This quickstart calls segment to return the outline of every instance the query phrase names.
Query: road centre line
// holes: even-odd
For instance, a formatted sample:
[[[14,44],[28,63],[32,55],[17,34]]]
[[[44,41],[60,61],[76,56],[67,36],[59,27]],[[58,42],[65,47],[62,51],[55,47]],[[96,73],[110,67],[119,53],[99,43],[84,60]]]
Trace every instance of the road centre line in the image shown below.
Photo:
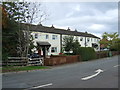
[[[36,89],[34,88],[39,88],[49,86],[54,84],[50,83],[48,84],[42,85],[34,87],[32,88]]]
[[[23,89],[26,90],[30,90],[40,88],[52,85],[54,84],[50,83],[48,84],[46,84],[34,87],[27,89]]]

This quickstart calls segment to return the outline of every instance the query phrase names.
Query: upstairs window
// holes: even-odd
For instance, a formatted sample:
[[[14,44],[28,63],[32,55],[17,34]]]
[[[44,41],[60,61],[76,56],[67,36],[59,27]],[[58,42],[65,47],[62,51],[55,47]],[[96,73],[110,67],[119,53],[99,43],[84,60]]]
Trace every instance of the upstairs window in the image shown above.
[[[38,38],[38,34],[36,32],[35,34],[35,38],[37,39]]]
[[[99,39],[97,39],[97,42],[99,42]]]
[[[51,50],[52,53],[57,52],[57,47],[52,47]]]
[[[89,38],[87,38],[88,43],[89,42]]]
[[[52,35],[52,39],[55,40],[57,39],[57,35]]]
[[[80,41],[83,41],[83,38],[80,38]]]
[[[49,35],[46,35],[46,39],[49,39]]]
[[[93,40],[96,41],[96,39]]]

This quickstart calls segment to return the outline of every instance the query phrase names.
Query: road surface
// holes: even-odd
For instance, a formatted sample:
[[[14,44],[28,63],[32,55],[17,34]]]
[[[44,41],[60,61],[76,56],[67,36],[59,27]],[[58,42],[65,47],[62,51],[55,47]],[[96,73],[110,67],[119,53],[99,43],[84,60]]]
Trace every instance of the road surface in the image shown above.
[[[52,69],[40,70],[28,72],[12,73],[7,74],[3,74],[3,78],[2,76],[3,82],[3,88],[25,88],[26,90],[38,88],[118,88],[118,69],[119,65],[118,62],[119,56],[112,56],[114,57],[103,58],[101,59],[84,62],[81,62],[70,64],[58,66],[53,67]]]

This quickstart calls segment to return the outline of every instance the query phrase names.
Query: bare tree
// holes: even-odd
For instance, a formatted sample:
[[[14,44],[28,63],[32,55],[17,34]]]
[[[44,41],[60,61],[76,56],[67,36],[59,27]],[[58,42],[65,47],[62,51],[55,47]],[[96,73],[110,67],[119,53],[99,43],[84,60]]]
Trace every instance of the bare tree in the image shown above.
[[[26,13],[28,17],[29,15],[29,18],[27,18],[26,22],[27,20],[27,24],[28,23],[32,24],[33,23],[39,24],[46,20],[47,15],[48,16],[44,10],[43,12],[43,8],[41,3],[39,2],[30,2],[29,4],[28,11],[30,12]]]
[[[47,16],[48,16],[45,11],[42,11],[42,4],[38,2],[37,3],[35,2],[29,2],[31,3],[24,2],[24,6],[23,9],[24,7],[23,13],[25,14],[24,19],[25,20],[21,22],[26,23],[27,23],[26,28],[26,30],[24,30],[24,35],[20,33],[22,31],[19,32],[20,36],[19,39],[20,43],[19,44],[19,48],[20,52],[19,52],[21,55],[22,58],[23,56],[27,57],[29,49],[30,44],[32,40],[30,40],[31,36],[31,33],[30,28],[31,28],[33,23],[36,23],[37,25],[36,26],[37,29],[37,26],[38,25],[42,23],[44,21],[45,21]],[[21,31],[21,28],[20,29]]]

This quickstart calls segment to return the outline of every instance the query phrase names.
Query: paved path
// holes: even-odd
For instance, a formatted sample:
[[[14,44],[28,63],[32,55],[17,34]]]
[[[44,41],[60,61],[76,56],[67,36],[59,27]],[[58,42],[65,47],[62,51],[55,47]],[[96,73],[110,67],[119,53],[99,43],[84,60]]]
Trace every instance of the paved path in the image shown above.
[[[119,68],[118,60],[118,56],[116,56],[109,58],[105,58],[91,61],[74,63],[75,64],[70,64],[59,66],[54,67],[51,69],[34,71],[30,72],[25,72],[9,74],[3,74],[3,88],[24,88],[28,89],[43,88],[118,88],[118,66]],[[85,77],[89,77],[89,79],[84,80],[81,78],[87,78]],[[99,71],[97,72],[95,72],[97,70]],[[101,70],[103,71],[101,72],[99,72]]]

